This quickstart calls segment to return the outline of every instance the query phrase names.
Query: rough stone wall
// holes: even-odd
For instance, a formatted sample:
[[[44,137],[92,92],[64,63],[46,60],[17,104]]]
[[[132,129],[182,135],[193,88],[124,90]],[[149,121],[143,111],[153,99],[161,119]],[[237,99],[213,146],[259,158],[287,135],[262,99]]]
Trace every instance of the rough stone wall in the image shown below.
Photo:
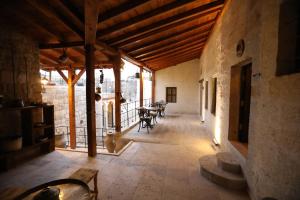
[[[27,102],[41,102],[42,99],[41,94],[41,89],[39,67],[39,51],[38,44],[33,41],[29,38],[15,31],[5,27],[6,26],[1,26],[0,33],[0,95],[4,95],[6,98],[13,99],[22,99]],[[14,84],[14,78],[15,80],[15,87]],[[13,71],[15,72],[13,76]]]
[[[38,45],[29,38],[0,24],[0,93],[1,97],[3,95],[5,100],[22,99],[25,103],[36,102],[42,102],[41,93],[41,88],[39,68],[39,52]],[[0,137],[4,135],[14,135],[16,134],[21,135],[21,117],[19,112],[6,112],[2,111],[0,114]]]
[[[239,0],[229,0],[221,17],[218,21],[200,59],[200,78],[208,80],[212,77],[218,77],[217,92],[217,116],[212,115],[208,109],[205,113],[205,128],[211,133],[212,138],[220,134],[221,150],[230,151],[237,155],[241,161],[249,186],[249,192],[253,199],[259,199],[268,196],[283,200],[295,200],[300,198],[300,159],[300,83],[300,74],[293,74],[279,77],[275,75],[278,39],[279,7],[281,0]],[[248,158],[243,158],[228,141],[230,73],[231,66],[248,59],[252,59],[252,75],[261,73],[261,76],[252,77],[251,90],[251,99]],[[242,57],[236,57],[236,43],[241,39],[245,39],[245,51]],[[209,93],[209,109],[211,100]]]
[[[55,118],[56,134],[62,133],[64,131],[66,134],[66,130],[65,126],[69,126],[69,114],[68,95],[67,86],[45,86],[45,93],[42,93],[43,101],[54,105],[55,111]],[[84,143],[85,137],[80,135],[84,135],[84,128],[79,128],[82,127],[86,127],[86,92],[85,87],[81,86],[75,86],[75,105],[76,127],[78,127],[76,130],[77,136],[77,142]],[[96,127],[99,128],[103,127],[102,122],[102,101],[96,103]]]
[[[177,87],[177,103],[170,103],[167,105],[166,112],[168,114],[180,113],[191,114],[199,114],[200,111],[199,106],[200,100],[199,75],[198,77],[199,71],[199,59],[195,59],[190,61],[179,64],[175,66],[170,67],[157,71],[155,75],[156,83],[155,93],[156,93],[155,97],[155,101],[159,101],[162,100],[166,101],[166,87]]]

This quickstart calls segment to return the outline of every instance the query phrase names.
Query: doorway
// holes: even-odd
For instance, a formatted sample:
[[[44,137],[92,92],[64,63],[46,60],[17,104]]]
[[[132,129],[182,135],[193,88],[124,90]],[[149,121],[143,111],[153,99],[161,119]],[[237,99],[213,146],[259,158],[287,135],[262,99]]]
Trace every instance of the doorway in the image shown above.
[[[201,121],[203,122],[204,121],[203,110],[203,91],[204,87],[203,84],[204,80],[203,79],[199,81],[200,87],[200,113]]]
[[[236,148],[243,154],[241,155],[247,156],[248,147],[249,125],[250,108],[251,92],[251,86],[252,64],[250,61],[246,61],[237,65],[236,65],[231,68],[230,95],[229,121],[229,131],[228,138],[235,148]]]

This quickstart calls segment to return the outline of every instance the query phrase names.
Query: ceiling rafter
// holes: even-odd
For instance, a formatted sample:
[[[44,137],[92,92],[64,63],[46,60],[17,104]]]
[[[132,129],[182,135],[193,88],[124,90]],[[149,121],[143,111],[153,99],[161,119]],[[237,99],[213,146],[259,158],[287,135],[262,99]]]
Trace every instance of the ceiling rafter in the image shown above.
[[[105,21],[122,14],[123,13],[127,12],[127,11],[135,8],[144,4],[148,2],[150,2],[150,0],[136,0],[132,1],[129,1],[122,4],[116,7],[106,11],[103,13],[99,13],[98,21],[98,25],[99,24]]]
[[[163,63],[157,64],[153,66],[153,70],[155,70],[155,71],[169,67],[182,63],[195,59],[199,58],[200,54],[199,53],[196,53],[192,54],[186,57],[183,57],[174,61],[167,63]]]
[[[223,6],[224,0],[219,0],[214,2],[206,4],[188,11],[179,14],[159,21],[139,29],[135,31],[132,31],[112,39],[108,40],[107,43],[113,46],[117,46],[122,47],[122,45],[126,44],[146,38],[163,31],[169,30],[170,29],[200,18],[220,11]]]
[[[199,29],[204,27],[205,26],[210,25],[214,23],[214,20],[210,20],[210,21],[196,25],[180,31],[174,33],[170,35],[165,36],[153,41],[151,41],[147,43],[143,43],[143,44],[133,48],[128,49],[127,51],[129,54],[133,54],[137,52],[150,47],[153,46],[157,45],[159,43],[164,42],[170,39],[177,38],[191,32],[193,32]],[[201,31],[207,31],[207,29],[205,29]]]
[[[144,21],[148,19],[153,17],[157,17],[160,15],[173,10],[176,9],[180,8],[185,5],[194,1],[195,0],[181,0],[179,1],[175,1],[158,8],[154,9],[150,11],[137,16],[132,18],[129,20],[124,21],[112,26],[107,28],[103,30],[99,30],[97,34],[97,37],[101,38],[102,36],[113,33],[122,29],[135,25]]]
[[[178,59],[182,57],[188,56],[195,53],[195,54],[197,53],[201,54],[203,47],[196,47],[196,48],[185,50],[181,50],[183,51],[172,53],[174,54],[165,55],[159,58],[157,58],[151,61],[146,62],[147,64],[151,64],[151,65],[164,62],[166,63],[168,62],[172,62],[172,60],[174,60]]]
[[[168,48],[161,49],[157,49],[159,50],[153,53],[149,54],[139,57],[139,59],[144,61],[147,60],[151,59],[163,54],[163,55],[169,53],[169,52],[173,52],[178,50],[188,48],[194,46],[196,46],[202,44],[206,41],[206,37],[203,38],[198,40],[193,40],[189,38],[188,40],[194,42],[188,42],[184,44],[179,43],[181,42],[174,44],[176,45],[169,46],[165,46]]]
[[[187,43],[200,40],[206,39],[209,33],[209,31],[207,31],[200,34],[198,33],[194,33],[194,34],[189,36],[184,39],[179,40],[175,41],[172,41],[166,44],[164,44],[155,48],[152,48],[146,51],[144,51],[138,54],[134,54],[133,56],[135,56],[137,58],[144,56],[146,56],[150,54],[152,54],[156,52],[161,52],[165,50],[187,44]]]
[[[35,0],[26,0],[29,4],[38,10],[46,16],[55,19],[55,21],[59,22],[60,23],[70,30],[72,32],[76,34],[80,37],[84,36],[84,32],[78,27],[71,22],[64,16],[55,10],[51,5],[47,4],[48,5],[44,4],[48,1],[39,2],[41,1]]]

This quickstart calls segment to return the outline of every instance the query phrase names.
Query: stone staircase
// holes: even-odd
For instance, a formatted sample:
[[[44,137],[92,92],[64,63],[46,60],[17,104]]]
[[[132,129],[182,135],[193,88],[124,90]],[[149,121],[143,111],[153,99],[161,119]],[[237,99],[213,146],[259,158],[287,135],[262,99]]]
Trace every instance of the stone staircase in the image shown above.
[[[201,175],[211,181],[226,188],[233,189],[242,190],[246,190],[247,186],[247,182],[242,173],[241,167],[237,160],[230,153],[226,152],[223,152],[219,153],[215,154],[217,155],[212,155],[204,156],[199,159]]]

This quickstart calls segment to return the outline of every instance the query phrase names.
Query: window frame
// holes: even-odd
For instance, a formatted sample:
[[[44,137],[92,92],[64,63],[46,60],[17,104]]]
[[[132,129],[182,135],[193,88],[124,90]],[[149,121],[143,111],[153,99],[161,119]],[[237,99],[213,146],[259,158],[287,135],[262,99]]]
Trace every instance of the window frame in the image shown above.
[[[177,87],[166,87],[166,103],[177,103]],[[170,93],[169,91],[170,89]]]

